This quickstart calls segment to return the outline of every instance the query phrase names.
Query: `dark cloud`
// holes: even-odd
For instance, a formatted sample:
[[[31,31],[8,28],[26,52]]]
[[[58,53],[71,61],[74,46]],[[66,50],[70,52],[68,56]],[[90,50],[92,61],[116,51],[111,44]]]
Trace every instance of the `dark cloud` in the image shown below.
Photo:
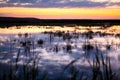
[[[118,2],[101,1],[103,2],[99,1],[95,2],[96,1],[88,0],[6,0],[6,3],[0,3],[0,7],[8,7],[8,6],[12,7],[10,6],[15,7],[13,6],[18,7],[43,7],[47,8],[52,7],[69,7],[67,8],[72,7],[102,7],[114,5],[118,5],[119,7],[120,3],[120,2],[116,1]]]
[[[111,6],[115,5],[120,6],[120,2],[115,3],[114,1],[113,3],[109,3],[108,6]]]
[[[15,2],[24,3],[33,3],[37,1],[35,0],[9,0],[8,3],[17,3]]]

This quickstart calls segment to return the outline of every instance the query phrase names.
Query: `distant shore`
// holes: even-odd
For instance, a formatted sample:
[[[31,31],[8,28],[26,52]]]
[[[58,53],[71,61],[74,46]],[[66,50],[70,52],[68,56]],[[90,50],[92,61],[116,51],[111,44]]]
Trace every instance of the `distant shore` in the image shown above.
[[[107,27],[115,25],[120,25],[120,20],[116,19],[102,19],[104,20],[100,19],[101,20],[97,19],[98,20],[90,19],[44,19],[30,18],[24,18],[10,17],[0,17],[0,26],[1,28],[15,26],[25,26],[29,25],[34,26],[66,26],[73,27],[77,25],[78,26],[98,26]]]

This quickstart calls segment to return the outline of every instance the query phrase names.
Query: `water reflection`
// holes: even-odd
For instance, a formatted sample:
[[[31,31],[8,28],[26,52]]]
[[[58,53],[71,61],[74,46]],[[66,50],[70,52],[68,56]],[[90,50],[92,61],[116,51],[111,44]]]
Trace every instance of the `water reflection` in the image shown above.
[[[114,26],[107,28],[102,29],[101,27],[83,27],[79,26],[73,27],[69,27],[63,26],[65,27],[55,26],[45,26],[47,27],[41,26],[43,27],[37,26],[20,26],[19,28],[17,27],[13,27],[6,29],[0,29],[2,32],[0,34],[0,62],[3,63],[8,64],[6,63],[11,63],[15,64],[15,62],[18,55],[19,57],[17,64],[20,65],[22,65],[28,63],[32,64],[32,60],[36,59],[40,59],[38,62],[38,67],[40,67],[44,68],[48,70],[50,75],[52,72],[52,76],[54,76],[53,72],[54,73],[56,72],[52,71],[56,69],[62,70],[62,67],[68,64],[72,61],[78,58],[79,58],[78,62],[75,63],[76,66],[80,66],[80,68],[87,67],[89,71],[90,65],[85,58],[89,59],[90,63],[92,63],[94,59],[96,54],[99,56],[100,55],[106,56],[110,58],[111,60],[112,68],[113,66],[114,70],[118,70],[120,67],[120,52],[119,54],[120,48],[120,43],[119,28],[118,26]],[[54,67],[54,69],[50,69],[53,67]],[[19,56],[18,54],[19,52]]]

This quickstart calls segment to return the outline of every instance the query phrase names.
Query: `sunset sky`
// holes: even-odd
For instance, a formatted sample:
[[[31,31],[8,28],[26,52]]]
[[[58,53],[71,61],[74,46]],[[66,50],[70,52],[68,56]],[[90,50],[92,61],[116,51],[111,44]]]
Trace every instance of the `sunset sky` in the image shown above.
[[[120,19],[120,0],[0,0],[0,16],[5,17],[33,17],[43,19]]]

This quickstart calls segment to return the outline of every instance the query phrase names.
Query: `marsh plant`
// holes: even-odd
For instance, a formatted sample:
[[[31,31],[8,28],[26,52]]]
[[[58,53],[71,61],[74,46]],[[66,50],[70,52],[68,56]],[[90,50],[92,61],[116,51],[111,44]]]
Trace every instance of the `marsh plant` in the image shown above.
[[[112,69],[110,61],[110,58],[106,57],[102,57],[104,56],[102,54],[100,59],[96,54],[96,57],[93,59],[92,64],[89,60],[90,68],[91,68],[90,71],[92,75],[91,76],[85,75],[88,73],[81,71],[83,70],[81,70],[77,68],[76,68],[74,64],[79,60],[79,58],[72,61],[65,67],[64,72],[69,69],[70,76],[68,80],[120,80],[116,77],[118,77],[114,71]]]
[[[54,64],[57,65],[57,67],[61,66],[59,61],[58,60],[66,58],[69,56],[70,58],[68,59],[74,59],[76,60],[72,60],[67,66],[63,64],[61,74],[58,74],[63,77],[65,77],[62,79],[69,80],[119,80],[112,67],[110,58],[107,56],[105,56],[105,53],[100,50],[98,45],[95,42],[93,43],[90,41],[94,40],[94,35],[97,35],[91,30],[86,31],[88,32],[80,33],[70,33],[69,31],[65,32],[63,31],[49,32],[45,32],[41,33],[44,34],[45,38],[40,37],[39,39],[30,40],[31,37],[30,34],[26,33],[22,34],[18,34],[19,39],[24,38],[24,40],[22,41],[18,40],[18,43],[16,43],[19,47],[20,48],[14,48],[19,50],[18,51],[14,60],[10,62],[8,68],[7,72],[2,73],[2,77],[0,77],[0,80],[49,80],[49,78],[47,78],[52,76],[48,76],[48,73],[55,75],[55,74],[51,72],[47,72],[46,70],[42,70],[39,65],[41,65],[44,67],[43,63],[41,64],[40,62],[45,61],[45,63],[49,62],[49,58],[51,57],[55,58],[55,62],[53,59]],[[75,63],[81,59],[83,56],[84,60],[88,62],[88,73],[85,71],[80,68],[82,67],[75,64]],[[105,47],[105,50],[110,51],[113,47],[113,43],[103,46]],[[104,37],[107,35],[112,36],[109,34],[99,32],[97,33],[100,37]],[[22,64],[18,64],[21,59],[21,54],[24,58],[22,59],[24,59]],[[94,56],[92,56],[92,60],[90,57],[86,57],[87,52],[88,53],[90,53],[88,56],[92,54],[94,54]],[[67,55],[67,57],[61,58],[59,58],[58,55],[61,57],[61,55]],[[118,33],[117,35],[114,35],[118,38],[119,37]],[[93,50],[93,53],[96,49],[96,54],[92,53]],[[46,52],[49,56],[45,57],[46,56]],[[65,53],[73,53],[71,54],[64,54]],[[50,66],[50,69],[55,68]],[[79,63],[80,66],[83,63]],[[79,40],[83,38],[84,40]],[[56,54],[51,54],[53,53],[58,53]],[[76,58],[76,54],[78,54],[77,56]],[[58,65],[56,64],[58,63],[60,64]],[[63,68],[63,66],[65,66],[65,68]],[[65,73],[67,70],[67,74]],[[11,54],[13,53],[11,52],[10,52]],[[60,53],[62,53],[62,54],[58,54]],[[44,58],[43,59],[43,60],[40,59]],[[78,44],[81,43],[80,45]],[[98,54],[101,53],[100,55]],[[85,67],[87,66],[82,66]],[[46,36],[47,34],[47,38]],[[43,49],[43,53],[42,51]],[[83,51],[83,55],[82,53]]]
[[[0,79],[3,80],[44,80],[45,79],[47,75],[47,71],[44,72],[44,70],[42,76],[38,76],[40,71],[38,65],[40,63],[38,63],[40,59],[41,58],[39,58],[36,56],[35,56],[31,59],[26,62],[23,62],[23,65],[19,65],[18,63],[19,59],[19,55],[20,54],[19,50],[17,56],[15,60],[15,65],[11,63],[9,63],[9,66],[7,72],[5,71]]]

